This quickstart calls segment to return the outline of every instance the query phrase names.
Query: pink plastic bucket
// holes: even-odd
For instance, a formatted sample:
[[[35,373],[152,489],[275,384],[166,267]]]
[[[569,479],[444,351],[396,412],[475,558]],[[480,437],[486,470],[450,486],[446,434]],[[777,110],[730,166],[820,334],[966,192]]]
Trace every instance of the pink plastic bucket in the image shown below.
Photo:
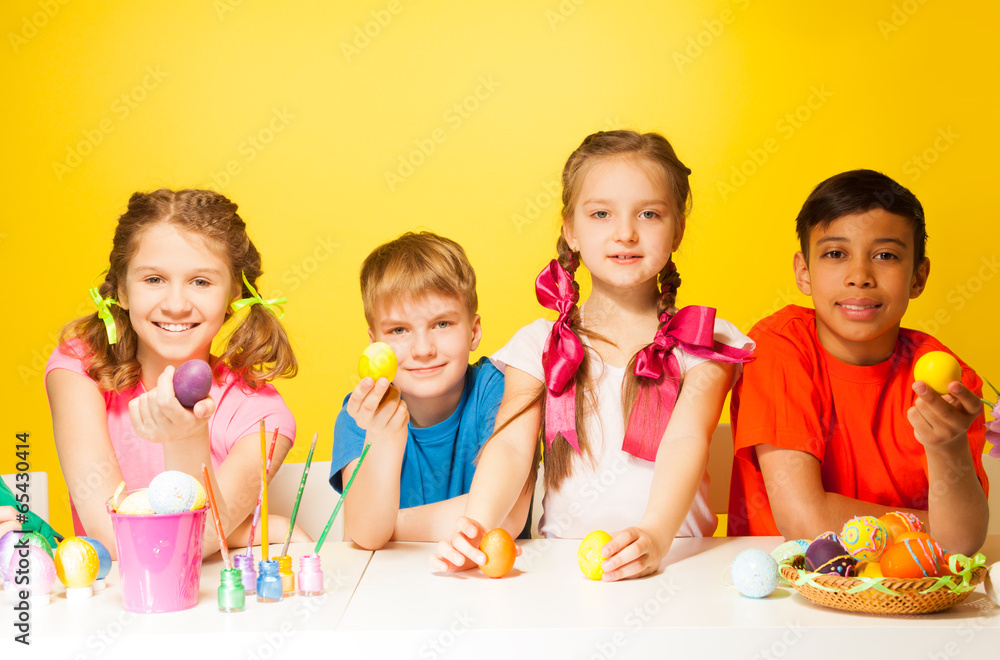
[[[138,613],[158,613],[179,611],[195,607],[198,603],[202,557],[202,538],[205,526],[207,508],[174,514],[148,515],[123,515],[109,511],[114,528],[124,610]]]

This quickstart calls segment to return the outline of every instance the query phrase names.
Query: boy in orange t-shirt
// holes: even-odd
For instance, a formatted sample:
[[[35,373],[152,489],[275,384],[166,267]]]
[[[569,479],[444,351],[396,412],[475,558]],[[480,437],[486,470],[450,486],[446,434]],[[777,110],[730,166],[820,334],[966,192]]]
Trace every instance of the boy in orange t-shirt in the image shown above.
[[[729,535],[778,535],[809,539],[829,530],[838,531],[853,515],[880,515],[893,510],[908,510],[923,519],[935,539],[949,551],[972,554],[984,543],[988,523],[987,480],[982,464],[985,433],[980,378],[962,362],[962,380],[950,383],[944,397],[913,377],[914,362],[927,351],[950,351],[930,335],[899,327],[909,301],[922,293],[929,274],[923,209],[914,195],[888,177],[869,169],[841,173],[821,183],[808,197],[796,221],[802,251],[795,254],[794,269],[798,289],[813,299],[814,310],[791,305],[758,323],[748,335],[756,342],[755,361],[744,366],[743,376],[733,393],[731,416],[736,448],[729,505]]]

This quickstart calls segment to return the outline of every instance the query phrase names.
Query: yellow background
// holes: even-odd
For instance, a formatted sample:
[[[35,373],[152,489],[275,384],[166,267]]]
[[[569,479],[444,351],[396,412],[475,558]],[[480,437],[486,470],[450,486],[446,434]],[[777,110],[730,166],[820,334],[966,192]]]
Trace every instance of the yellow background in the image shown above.
[[[409,229],[427,228],[460,241],[477,269],[484,331],[480,355],[497,350],[517,328],[543,313],[533,297],[532,279],[555,250],[558,175],[567,155],[590,131],[618,127],[664,132],[693,171],[694,209],[677,262],[684,281],[679,302],[713,305],[743,329],[789,302],[808,303],[793,287],[794,217],[811,187],[836,172],[861,167],[879,169],[914,190],[926,208],[933,268],[927,292],[912,304],[903,324],[931,331],[984,375],[1000,382],[1000,358],[994,344],[998,285],[996,195],[996,32],[1000,10],[986,2],[853,1],[840,3],[521,1],[500,3],[183,1],[152,3],[21,0],[2,3],[0,65],[5,91],[0,240],[5,303],[1,472],[14,472],[14,433],[31,432],[30,468],[51,474],[52,523],[71,530],[42,379],[44,364],[64,323],[92,310],[86,292],[106,264],[113,228],[132,191],[199,186],[216,188],[235,200],[265,258],[262,294],[288,296],[285,320],[300,359],[301,376],[277,385],[297,417],[300,440],[320,431],[319,460],[329,458],[334,420],[343,395],[354,386],[357,356],[367,342],[357,282],[358,266],[371,248]],[[299,442],[290,460],[303,461],[308,442]]]

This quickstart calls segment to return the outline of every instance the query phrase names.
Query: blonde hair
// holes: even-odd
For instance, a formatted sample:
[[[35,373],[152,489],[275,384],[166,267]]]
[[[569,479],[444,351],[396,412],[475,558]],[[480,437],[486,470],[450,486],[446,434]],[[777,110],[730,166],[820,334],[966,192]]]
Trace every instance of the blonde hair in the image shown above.
[[[584,178],[595,163],[607,158],[629,158],[640,164],[658,168],[668,186],[679,228],[691,207],[691,192],[688,178],[691,172],[679,159],[668,141],[657,133],[640,134],[632,131],[618,130],[595,133],[587,137],[568,159],[562,174],[562,217],[564,222],[571,221]],[[584,341],[584,357],[576,373],[576,413],[575,426],[581,455],[593,458],[585,423],[586,417],[596,411],[596,391],[591,375],[591,350]],[[573,472],[575,453],[569,443],[555,441],[545,454],[545,480],[547,488],[557,488],[562,481]],[[640,388],[655,388],[660,380],[635,376],[634,371],[635,356],[631,357],[626,373],[622,396],[623,416],[627,423]],[[674,307],[677,289],[681,281],[671,258],[657,276],[660,293],[657,316]],[[577,262],[561,232],[556,247],[559,263],[573,275]],[[575,303],[569,313],[570,327],[575,334],[607,342],[603,337],[583,329],[578,308]],[[544,396],[541,392],[543,411],[540,438],[544,439]]]
[[[478,307],[475,272],[463,249],[457,242],[430,232],[408,232],[374,249],[363,262],[360,275],[360,283],[365,316],[369,327],[374,329],[379,306],[386,300],[392,298],[417,298],[430,293],[456,298],[464,304],[471,317],[477,313]]]
[[[129,263],[137,251],[144,231],[160,223],[169,223],[184,231],[203,237],[209,245],[224,255],[229,264],[235,293],[237,285],[244,298],[252,295],[242,282],[243,274],[254,287],[261,273],[261,257],[246,232],[246,225],[237,213],[237,205],[219,193],[205,190],[188,190],[174,191],[162,189],[151,193],[134,193],[129,200],[126,212],[119,218],[114,237],[107,274],[98,289],[102,298],[117,298],[124,289]],[[226,364],[252,389],[259,389],[265,382],[278,377],[293,377],[297,372],[297,363],[286,332],[277,317],[262,305],[252,305],[243,321],[234,329],[216,366],[216,377],[221,364]],[[76,356],[90,360],[89,373],[103,391],[120,391],[135,386],[140,379],[141,367],[137,359],[138,338],[131,324],[128,312],[117,305],[109,305],[118,333],[118,342],[109,345],[103,322],[96,313],[73,321],[63,330],[62,341],[75,336],[84,342],[86,354]],[[226,319],[232,313],[227,308]]]

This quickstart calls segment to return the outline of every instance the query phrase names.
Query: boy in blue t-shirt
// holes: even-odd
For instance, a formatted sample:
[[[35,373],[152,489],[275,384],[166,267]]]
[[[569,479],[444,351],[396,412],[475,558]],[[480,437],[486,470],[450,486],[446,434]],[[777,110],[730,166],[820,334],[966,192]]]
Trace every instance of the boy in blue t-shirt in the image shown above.
[[[330,484],[340,492],[354,470],[366,441],[372,445],[344,503],[346,536],[366,549],[379,549],[389,541],[437,541],[447,537],[455,519],[463,513],[479,450],[492,433],[504,386],[504,376],[485,358],[469,365],[469,353],[478,347],[481,337],[475,274],[462,248],[453,241],[428,232],[408,233],[373,250],[361,267],[361,289],[370,340],[390,344],[400,364],[394,380],[364,378],[346,399],[336,421]]]

